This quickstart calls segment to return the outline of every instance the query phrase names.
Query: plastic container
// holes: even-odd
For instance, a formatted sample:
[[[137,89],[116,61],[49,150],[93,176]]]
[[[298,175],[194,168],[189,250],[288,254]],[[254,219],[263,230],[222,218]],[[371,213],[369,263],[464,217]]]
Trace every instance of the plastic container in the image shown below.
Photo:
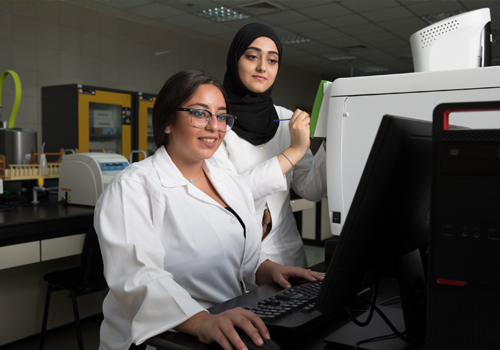
[[[45,154],[40,154],[40,158],[39,161],[41,168],[41,174],[42,176],[46,176],[49,174],[49,170]]]

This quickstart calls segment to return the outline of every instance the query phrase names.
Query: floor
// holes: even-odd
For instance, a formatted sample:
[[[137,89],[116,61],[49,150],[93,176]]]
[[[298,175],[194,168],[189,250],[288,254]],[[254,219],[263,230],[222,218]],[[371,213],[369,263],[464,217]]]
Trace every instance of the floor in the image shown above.
[[[57,350],[66,349],[64,350],[78,349],[75,329],[72,323],[47,332],[44,350]],[[102,315],[97,315],[92,317],[82,320],[81,325],[84,344],[84,348],[94,350],[98,349],[99,345],[99,329],[102,319]],[[4,346],[0,346],[0,350],[34,350],[39,348],[39,337],[36,335]],[[314,265],[324,260],[324,248],[316,246],[305,246],[307,261],[310,266]]]

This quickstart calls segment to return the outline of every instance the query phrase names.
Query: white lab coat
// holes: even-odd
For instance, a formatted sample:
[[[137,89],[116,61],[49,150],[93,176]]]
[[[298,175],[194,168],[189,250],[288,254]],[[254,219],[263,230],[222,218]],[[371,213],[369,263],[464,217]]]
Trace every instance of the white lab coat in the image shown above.
[[[234,215],[186,180],[171,160],[165,148],[161,147],[152,157],[131,165],[113,179],[106,189],[96,205],[94,222],[99,239],[105,267],[104,273],[110,289],[103,304],[104,321],[101,327],[101,349],[128,349],[131,343],[139,344],[153,336],[175,327],[197,313],[213,305],[227,300],[255,288],[255,273],[260,263],[268,258],[260,251],[260,242],[262,233],[260,217],[256,215],[252,196],[245,184],[223,170],[205,162],[204,168],[212,183],[226,203],[239,215],[246,227],[246,239],[241,225]],[[282,190],[287,187],[283,176],[267,188],[271,191]]]
[[[262,145],[255,146],[240,137],[232,130],[228,132],[223,142],[210,161],[234,174],[238,174],[241,179],[250,187],[255,200],[256,212],[262,216],[267,204],[272,220],[272,230],[262,243],[262,249],[271,260],[284,265],[307,266],[303,243],[292,212],[289,190],[279,191],[267,196],[267,182],[274,182],[280,175],[266,171],[269,161],[278,162],[277,156],[291,145],[288,122],[281,122],[274,138]],[[292,186],[293,190],[301,197],[314,202],[320,201],[326,194],[326,154],[324,147],[320,147],[315,156],[309,151],[305,155],[286,176],[288,189]],[[280,119],[291,118],[293,112],[282,107],[274,106]],[[293,173],[293,181],[291,181],[291,173]]]

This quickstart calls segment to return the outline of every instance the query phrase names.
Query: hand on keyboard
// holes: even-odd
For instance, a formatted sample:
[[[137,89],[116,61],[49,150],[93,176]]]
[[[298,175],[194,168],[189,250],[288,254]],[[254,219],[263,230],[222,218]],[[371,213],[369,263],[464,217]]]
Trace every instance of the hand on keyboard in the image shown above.
[[[318,282],[314,283],[307,283],[284,290],[268,298],[264,299],[253,305],[247,306],[244,308],[255,313],[267,324],[272,323],[290,315],[295,312],[299,312],[305,314],[311,313],[314,309],[314,304],[322,284],[322,282]]]
[[[256,274],[256,283],[259,285],[268,284],[274,282],[285,288],[291,288],[290,279],[304,279],[310,282],[322,281],[326,273],[322,273],[304,269],[299,267],[283,265],[267,260],[262,263],[259,267]]]

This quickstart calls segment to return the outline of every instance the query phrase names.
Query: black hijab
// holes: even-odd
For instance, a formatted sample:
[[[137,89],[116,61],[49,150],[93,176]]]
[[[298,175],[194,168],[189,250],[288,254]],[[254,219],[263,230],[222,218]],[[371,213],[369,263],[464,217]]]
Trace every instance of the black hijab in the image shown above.
[[[254,145],[264,144],[273,138],[280,123],[272,121],[278,118],[271,96],[273,85],[263,93],[252,93],[242,82],[238,73],[238,61],[243,54],[254,40],[260,37],[267,37],[274,41],[277,47],[279,55],[278,62],[278,70],[281,65],[282,55],[282,48],[280,40],[277,34],[269,27],[263,24],[255,23],[251,23],[241,28],[234,37],[228,52],[227,59],[227,70],[225,74],[223,85],[227,93],[231,109],[231,113],[238,117],[232,129],[241,137]]]

